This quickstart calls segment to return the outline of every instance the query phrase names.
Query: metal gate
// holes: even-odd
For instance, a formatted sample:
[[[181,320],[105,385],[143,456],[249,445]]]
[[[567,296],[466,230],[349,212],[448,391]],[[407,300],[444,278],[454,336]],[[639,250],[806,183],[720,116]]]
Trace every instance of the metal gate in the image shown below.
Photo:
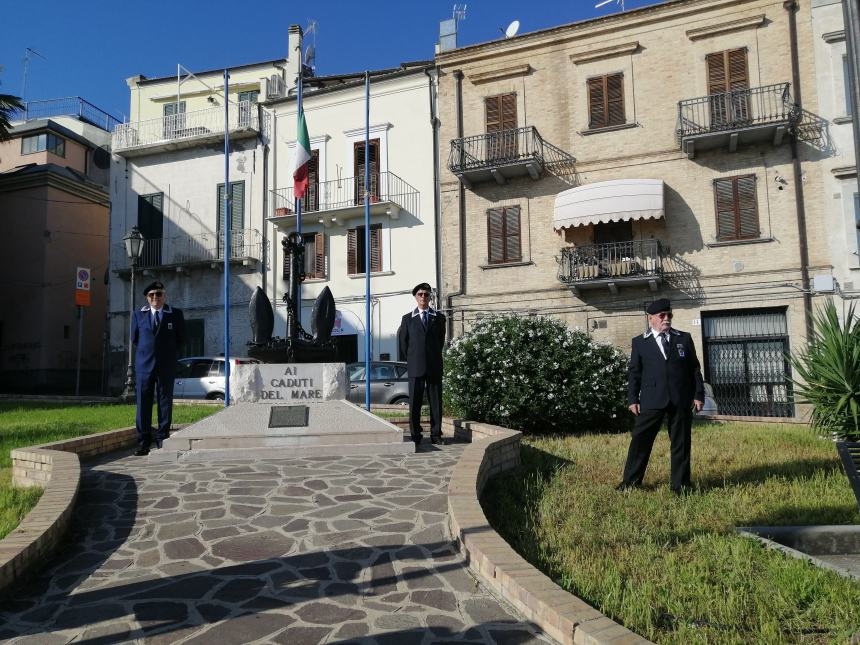
[[[789,340],[785,308],[773,309],[753,309],[702,313],[705,380],[711,385],[719,414],[739,416],[794,417],[793,395],[789,360]]]

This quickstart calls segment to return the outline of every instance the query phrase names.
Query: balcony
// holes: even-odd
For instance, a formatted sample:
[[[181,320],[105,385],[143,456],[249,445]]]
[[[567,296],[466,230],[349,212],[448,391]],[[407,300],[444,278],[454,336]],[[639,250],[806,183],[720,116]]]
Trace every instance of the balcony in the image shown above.
[[[310,185],[302,204],[302,221],[317,221],[327,226],[336,226],[364,217],[364,176],[338,179]],[[419,219],[419,191],[392,172],[382,172],[371,175],[370,198],[371,215],[386,214],[396,221],[404,211]],[[285,229],[295,227],[295,207],[294,188],[290,187],[272,190],[273,200],[273,216],[269,218],[277,227]]]
[[[662,280],[663,264],[666,254],[657,239],[636,241],[617,242],[562,248],[560,257],[558,278],[570,288],[577,297],[581,291],[605,288],[613,294],[617,294],[619,287],[647,285],[652,291],[657,291]]]
[[[193,268],[220,268],[224,262],[223,241],[216,233],[206,232],[195,236],[185,235],[168,238],[156,238],[144,240],[143,251],[136,268],[142,270],[174,271],[179,272]],[[263,259],[263,243],[261,233],[254,229],[231,231],[230,244],[230,263],[252,266]],[[123,243],[112,244],[110,263],[112,271],[122,274],[129,272],[131,264]]]
[[[15,111],[12,116],[12,120],[26,120],[42,119],[59,116],[70,116],[98,127],[110,133],[121,121],[80,97],[64,97],[54,99],[25,101],[23,110]]]
[[[721,148],[733,153],[739,145],[770,141],[776,147],[783,142],[785,136],[795,124],[799,115],[797,106],[793,104],[789,91],[789,82],[772,85],[740,90],[680,101],[678,105],[678,126],[677,135],[680,148],[692,159],[696,152]]]
[[[452,140],[448,163],[448,167],[459,179],[466,186],[492,179],[501,186],[509,179],[526,176],[538,181],[548,169],[569,183],[573,183],[575,158],[566,152],[544,140],[534,126],[478,135]]]
[[[176,114],[139,122],[120,124],[115,127],[112,136],[112,151],[126,157],[130,157],[223,142],[225,126],[223,107],[214,108]],[[232,140],[257,136],[260,130],[257,104],[249,101],[244,101],[230,107],[228,128]]]

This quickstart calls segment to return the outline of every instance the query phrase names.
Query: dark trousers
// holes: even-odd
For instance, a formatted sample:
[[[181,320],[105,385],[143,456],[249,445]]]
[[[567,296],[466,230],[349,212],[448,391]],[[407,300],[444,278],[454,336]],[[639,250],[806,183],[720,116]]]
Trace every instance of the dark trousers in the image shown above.
[[[153,437],[159,447],[163,440],[168,438],[172,420],[172,414],[174,379],[174,373],[161,373],[154,371],[148,374],[138,374],[136,382],[136,397],[137,401],[136,426],[138,437],[138,443],[141,448],[149,449]],[[153,436],[152,419],[152,408],[154,397],[157,402],[158,407],[157,411],[158,427]]]
[[[422,428],[420,424],[421,410],[423,403],[425,390],[427,395],[430,411],[430,437],[442,439],[441,424],[442,392],[442,382],[430,382],[424,377],[409,377],[409,402],[410,430],[413,441],[419,441],[422,436]]]
[[[643,480],[655,439],[662,425],[664,415],[667,419],[671,450],[671,487],[675,490],[690,486],[691,436],[692,412],[691,408],[681,409],[671,404],[664,409],[641,409],[634,426],[623,476],[623,483],[630,485],[640,485]]]

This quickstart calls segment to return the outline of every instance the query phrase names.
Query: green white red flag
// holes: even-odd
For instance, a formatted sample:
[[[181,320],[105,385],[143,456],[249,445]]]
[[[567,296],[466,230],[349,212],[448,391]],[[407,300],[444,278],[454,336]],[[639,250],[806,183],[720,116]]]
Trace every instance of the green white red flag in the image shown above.
[[[296,149],[293,168],[294,188],[294,198],[303,198],[308,188],[308,174],[309,162],[311,158],[311,151],[308,132],[304,115],[304,111],[301,107],[298,116],[297,136]]]

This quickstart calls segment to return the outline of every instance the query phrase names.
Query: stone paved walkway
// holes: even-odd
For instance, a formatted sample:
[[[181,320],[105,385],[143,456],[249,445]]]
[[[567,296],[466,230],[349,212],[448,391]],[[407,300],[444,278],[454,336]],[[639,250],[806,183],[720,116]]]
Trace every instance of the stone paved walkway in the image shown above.
[[[456,642],[513,644],[549,642],[479,585],[450,543],[446,522],[446,480],[463,446],[432,447],[425,442],[419,453],[402,457],[307,458],[222,464],[151,464],[145,459],[126,457],[100,461],[86,466],[74,525],[66,547],[40,577],[0,607],[0,639],[16,643],[102,643],[125,642],[168,643],[374,643],[400,645]]]

